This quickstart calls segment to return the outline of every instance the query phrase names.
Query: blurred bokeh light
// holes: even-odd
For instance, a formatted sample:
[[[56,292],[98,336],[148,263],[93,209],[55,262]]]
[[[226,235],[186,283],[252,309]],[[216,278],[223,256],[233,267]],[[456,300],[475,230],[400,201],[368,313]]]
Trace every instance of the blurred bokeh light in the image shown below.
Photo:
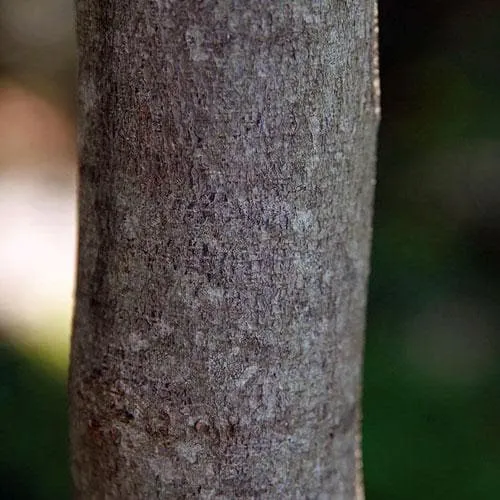
[[[500,46],[500,4],[495,0],[406,0],[380,0],[381,26],[382,114],[378,169],[378,181],[366,352],[364,402],[364,449],[367,500],[476,499],[497,499],[500,489],[500,168],[500,67],[497,53]],[[72,0],[0,0],[0,499],[62,499],[70,497],[65,383],[71,316],[76,238],[75,49]]]

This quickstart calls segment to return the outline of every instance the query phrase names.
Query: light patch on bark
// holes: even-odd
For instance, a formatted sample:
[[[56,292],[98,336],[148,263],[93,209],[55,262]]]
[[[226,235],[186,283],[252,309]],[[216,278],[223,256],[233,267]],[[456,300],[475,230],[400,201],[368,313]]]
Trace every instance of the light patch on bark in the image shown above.
[[[204,40],[204,36],[202,31],[199,26],[190,26],[186,31],[185,39],[189,49],[190,54],[190,58],[195,62],[199,62],[208,60],[210,56],[203,48]]]

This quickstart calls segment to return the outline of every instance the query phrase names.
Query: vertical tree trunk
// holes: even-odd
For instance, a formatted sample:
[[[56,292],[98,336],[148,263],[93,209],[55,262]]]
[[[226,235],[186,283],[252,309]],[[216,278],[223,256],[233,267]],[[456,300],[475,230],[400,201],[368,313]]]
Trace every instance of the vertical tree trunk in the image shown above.
[[[70,378],[72,466],[77,498],[354,498],[365,298],[368,267],[378,101],[374,85],[374,0],[329,1],[207,0],[77,0],[77,15],[80,73],[80,243],[78,280]]]

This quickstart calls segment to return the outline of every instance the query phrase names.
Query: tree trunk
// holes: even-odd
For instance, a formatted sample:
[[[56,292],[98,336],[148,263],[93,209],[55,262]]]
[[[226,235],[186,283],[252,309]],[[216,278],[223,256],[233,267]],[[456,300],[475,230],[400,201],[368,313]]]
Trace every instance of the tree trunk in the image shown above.
[[[80,247],[70,382],[72,464],[76,498],[271,498],[353,499],[356,495],[360,386],[365,301],[370,242],[377,113],[374,1],[230,0],[78,0],[77,5],[80,105]]]

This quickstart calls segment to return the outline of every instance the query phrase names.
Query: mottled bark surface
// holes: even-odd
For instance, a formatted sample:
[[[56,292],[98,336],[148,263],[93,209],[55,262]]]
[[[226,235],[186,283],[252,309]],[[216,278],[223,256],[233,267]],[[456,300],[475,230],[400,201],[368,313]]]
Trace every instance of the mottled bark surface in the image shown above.
[[[150,0],[77,0],[80,77],[80,253],[70,379],[72,464],[76,498],[291,498],[354,499],[365,296],[368,268],[378,100],[374,86],[374,4],[373,0],[289,1],[226,0],[186,1]]]

